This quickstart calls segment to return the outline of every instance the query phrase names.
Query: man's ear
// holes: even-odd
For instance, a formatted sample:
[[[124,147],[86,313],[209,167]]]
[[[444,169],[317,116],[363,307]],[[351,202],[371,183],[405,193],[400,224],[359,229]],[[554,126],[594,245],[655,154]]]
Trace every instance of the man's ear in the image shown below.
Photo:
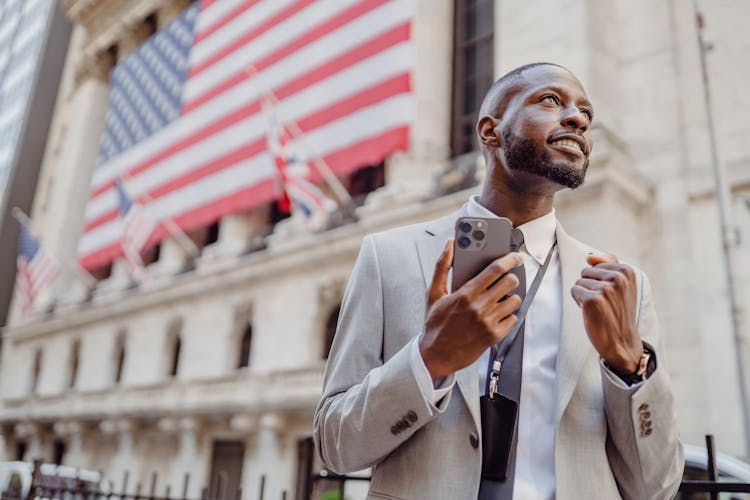
[[[481,117],[477,124],[477,133],[480,143],[486,146],[492,147],[494,148],[501,147],[501,139],[498,138],[495,130],[498,124],[498,120],[492,116],[486,115]]]

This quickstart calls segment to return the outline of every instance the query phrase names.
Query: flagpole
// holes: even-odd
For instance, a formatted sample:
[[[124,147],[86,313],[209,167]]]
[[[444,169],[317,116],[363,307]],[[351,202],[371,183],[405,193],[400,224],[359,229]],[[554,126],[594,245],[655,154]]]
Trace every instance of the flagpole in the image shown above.
[[[163,224],[171,236],[175,238],[189,256],[193,258],[197,257],[201,251],[195,244],[179,226],[169,217],[168,217],[158,222]],[[139,196],[135,196],[136,201],[140,198],[142,198],[149,204],[155,200],[146,192],[145,192]],[[126,172],[121,176],[126,180],[130,180],[133,178]]]
[[[287,122],[290,126],[293,136],[304,144],[309,153],[313,153],[313,163],[328,184],[342,203],[349,207],[351,214],[349,215],[354,215],[353,210],[353,201],[347,190],[339,180],[333,173],[330,167],[320,155],[317,155],[304,138],[304,134],[296,121],[292,119]],[[277,106],[280,102],[274,91],[269,89],[263,92],[264,96],[273,102],[271,103]],[[246,71],[249,76],[253,76],[258,72],[254,65],[250,65]]]
[[[97,285],[98,280],[79,264],[76,258],[76,265],[71,265],[66,262],[59,262],[63,265],[70,271],[71,271],[82,280],[89,290],[92,290]],[[33,237],[38,239],[37,235],[31,230],[32,223],[31,219],[18,207],[14,206],[11,211],[13,217],[31,233]]]

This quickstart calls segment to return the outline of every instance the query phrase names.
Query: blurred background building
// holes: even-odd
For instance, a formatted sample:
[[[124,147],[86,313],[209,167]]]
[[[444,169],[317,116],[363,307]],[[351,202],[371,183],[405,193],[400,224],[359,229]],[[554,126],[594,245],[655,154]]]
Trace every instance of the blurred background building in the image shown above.
[[[317,464],[309,459],[311,423],[346,281],[364,234],[443,215],[461,206],[484,175],[473,132],[479,102],[494,79],[518,65],[547,60],[565,65],[581,78],[596,108],[594,152],[585,186],[557,197],[556,212],[569,233],[644,269],[651,279],[665,342],[683,440],[696,444],[713,432],[722,451],[746,457],[736,349],[725,277],[694,9],[684,0],[569,0],[254,1],[246,0],[65,0],[60,4],[40,1],[39,19],[61,7],[73,25],[53,113],[32,113],[50,125],[49,136],[22,134],[47,144],[23,167],[40,173],[30,210],[32,232],[62,266],[55,283],[37,296],[30,314],[23,314],[18,293],[3,331],[0,365],[0,459],[47,459],[103,472],[106,478],[149,477],[153,471],[176,492],[190,473],[189,495],[198,496],[203,485],[256,492],[264,475],[266,495],[300,494]],[[733,211],[741,235],[739,280],[746,310],[750,293],[750,159],[747,91],[750,3],[704,1],[705,32],[713,47],[707,55],[721,163],[728,171]],[[286,211],[283,179],[298,160],[305,155],[303,179],[318,183],[317,208],[307,218],[302,202],[292,195],[292,215]],[[150,221],[142,251],[125,256],[123,238],[136,209]],[[95,278],[96,287],[86,285],[76,261]],[[338,200],[338,210],[319,210],[327,199]],[[8,27],[0,20],[0,52]],[[4,62],[0,59],[0,82],[7,87]],[[2,100],[0,124],[11,108]],[[3,287],[13,274],[3,268]]]
[[[0,284],[0,324],[5,324],[14,284],[18,227],[11,214],[11,209],[14,205],[28,212],[31,207],[49,128],[72,25],[60,7],[49,0],[6,0],[0,4],[0,241],[4,242],[0,250],[0,273],[5,277]]]

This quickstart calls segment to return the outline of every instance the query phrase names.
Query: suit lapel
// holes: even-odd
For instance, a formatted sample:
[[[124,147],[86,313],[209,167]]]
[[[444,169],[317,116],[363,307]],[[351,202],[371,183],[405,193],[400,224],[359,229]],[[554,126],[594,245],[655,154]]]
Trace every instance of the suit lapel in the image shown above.
[[[557,361],[557,393],[556,422],[560,420],[569,403],[584,365],[588,358],[594,351],[585,331],[581,310],[572,297],[570,291],[580,276],[580,272],[587,264],[588,248],[569,236],[558,223],[556,231],[561,269],[562,295],[562,324],[560,344]]]
[[[466,215],[467,210],[465,204],[460,210],[433,222],[425,233],[424,238],[416,240],[416,245],[424,280],[425,291],[431,282],[434,272],[434,267],[442,252],[447,239],[453,236],[455,222],[458,218]],[[456,383],[462,394],[471,414],[477,429],[481,429],[481,423],[479,411],[479,392],[476,363],[456,372]]]

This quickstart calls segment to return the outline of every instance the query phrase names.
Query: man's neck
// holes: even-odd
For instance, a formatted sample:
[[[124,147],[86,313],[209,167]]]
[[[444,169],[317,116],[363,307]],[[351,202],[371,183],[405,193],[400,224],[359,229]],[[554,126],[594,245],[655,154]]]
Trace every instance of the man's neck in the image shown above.
[[[513,192],[510,190],[499,189],[495,186],[490,188],[486,183],[478,201],[483,206],[497,215],[508,218],[512,223],[515,228],[525,223],[543,216],[551,212],[553,208],[553,203],[554,195],[544,196],[531,196],[526,193]]]

